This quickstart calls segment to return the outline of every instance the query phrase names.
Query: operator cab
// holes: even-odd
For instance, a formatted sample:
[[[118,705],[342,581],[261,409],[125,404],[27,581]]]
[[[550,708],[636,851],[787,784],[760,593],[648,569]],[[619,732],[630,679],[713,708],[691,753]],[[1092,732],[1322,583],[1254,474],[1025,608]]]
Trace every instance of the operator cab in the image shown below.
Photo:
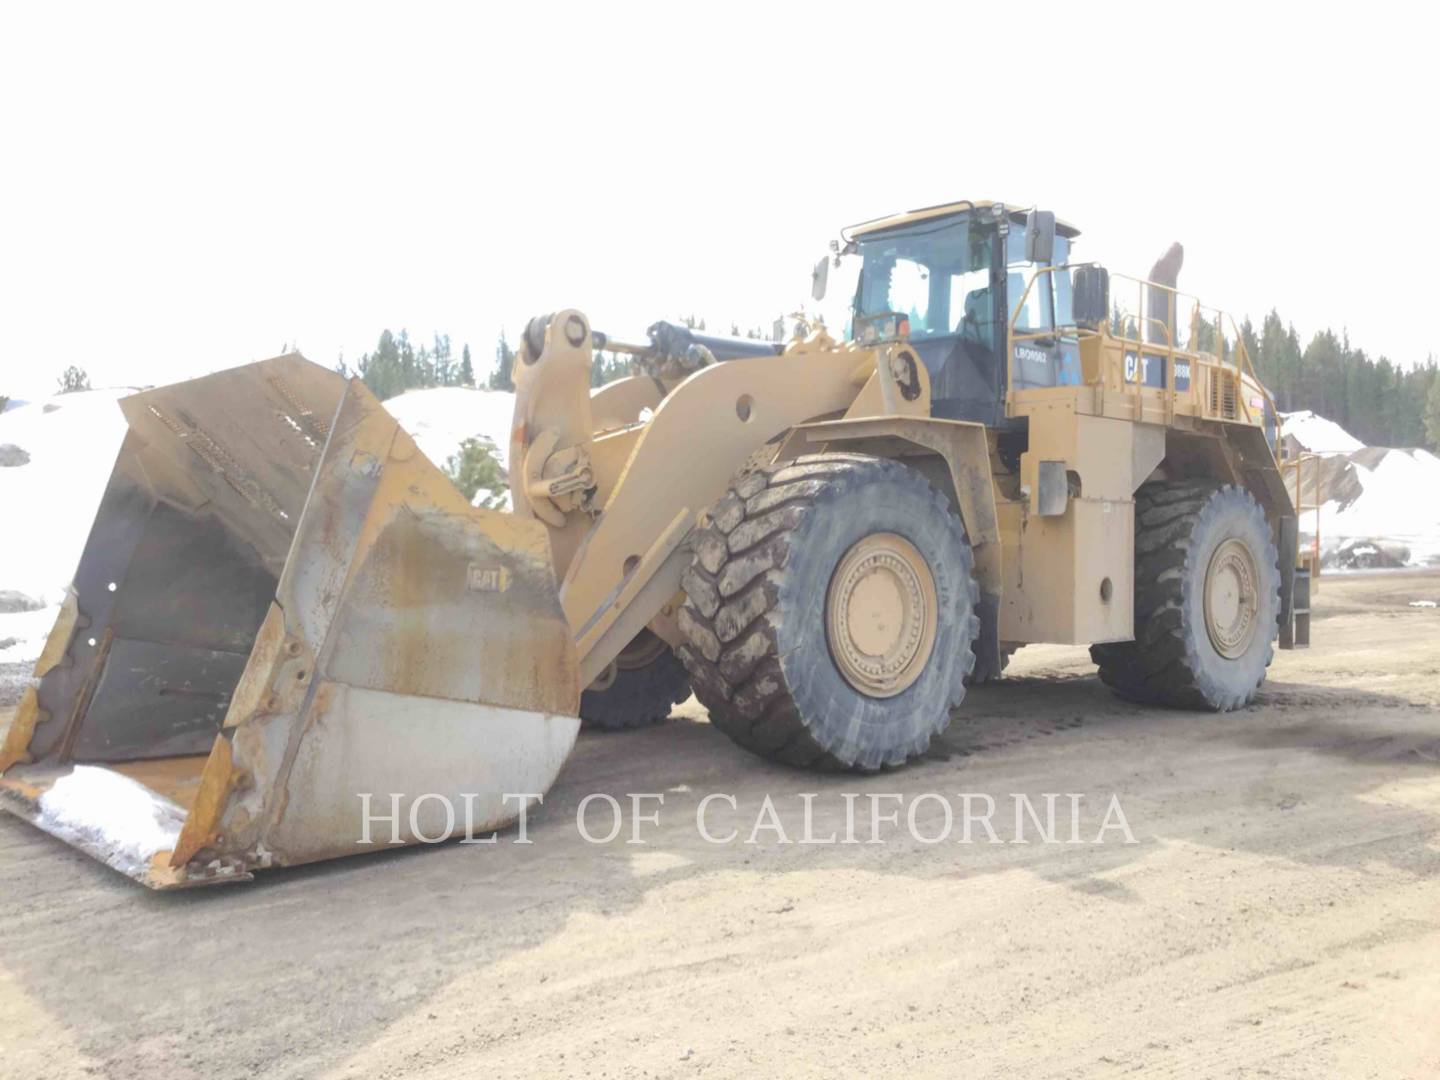
[[[1066,264],[1077,228],[1055,221],[1049,253],[1027,241],[1026,212],[995,203],[966,201],[914,211],[866,223],[843,231],[845,253],[859,254],[862,261],[846,339],[864,342],[906,338],[927,366],[932,384],[933,416],[1004,426],[1007,381],[1017,388],[1058,386],[1079,381],[1078,342],[1063,329],[1072,324],[1070,281],[1068,273],[1040,274],[1027,294],[1025,286],[1036,269]],[[1015,313],[1017,334],[1040,334],[1017,344],[1007,363],[1009,319]]]

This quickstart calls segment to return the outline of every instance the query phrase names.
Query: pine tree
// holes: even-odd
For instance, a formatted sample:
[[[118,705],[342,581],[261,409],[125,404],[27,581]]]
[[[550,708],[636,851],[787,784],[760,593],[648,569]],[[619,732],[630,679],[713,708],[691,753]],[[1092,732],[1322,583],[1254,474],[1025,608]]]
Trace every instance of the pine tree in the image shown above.
[[[400,350],[396,338],[387,328],[381,333],[375,352],[363,354],[358,365],[359,374],[369,389],[382,401],[395,396],[409,387],[402,367]]]
[[[416,376],[416,361],[414,348],[409,339],[407,330],[403,328],[395,337],[395,344],[397,352],[397,360],[400,376],[400,391],[419,386]]]
[[[473,387],[475,383],[475,377],[469,344],[467,343],[463,345],[461,362],[458,375],[459,385]]]
[[[88,375],[84,370],[71,364],[57,380],[61,394],[90,390],[91,386]]]
[[[1260,345],[1251,320],[1247,314],[1240,327],[1240,335],[1244,350],[1251,364],[1255,366],[1256,374],[1260,375],[1262,383],[1266,381],[1259,371],[1260,355]]]
[[[1402,396],[1409,408],[1411,429],[1415,434],[1407,445],[1426,443],[1435,451],[1440,451],[1440,439],[1425,428],[1424,413],[1436,392],[1436,385],[1440,383],[1440,372],[1434,356],[1430,354],[1423,365],[1418,365],[1406,374],[1406,381]]]
[[[495,509],[503,500],[507,482],[503,468],[499,467],[494,443],[486,437],[464,439],[458,452],[447,459],[445,470],[460,491],[472,504]],[[477,501],[476,495],[483,491],[484,495]]]
[[[1394,435],[1387,441],[1392,445],[1405,447],[1433,444],[1427,431],[1425,417],[1431,389],[1436,378],[1436,368],[1433,356],[1424,363],[1403,372],[1397,370],[1395,390],[1392,395],[1390,422]]]
[[[1302,358],[1303,356],[1297,332],[1291,323],[1284,336],[1281,359],[1283,375],[1291,400],[1298,402],[1290,407],[1297,408],[1303,407],[1299,403]]]
[[[1296,407],[1294,403],[1289,366],[1289,345],[1284,326],[1277,312],[1273,308],[1262,322],[1258,351],[1257,373],[1276,398],[1278,407],[1283,411],[1291,411]]]
[[[1433,449],[1440,451],[1440,378],[1434,377],[1433,372],[1433,358],[1431,358],[1432,376],[1430,380],[1430,386],[1426,400],[1424,422],[1426,437],[1429,444]]]
[[[616,354],[607,355],[597,351],[592,357],[590,372],[590,384],[593,389],[633,374],[629,358]]]
[[[441,386],[450,386],[455,384],[457,373],[452,359],[450,339],[448,335],[443,335],[437,332],[434,336],[433,348],[431,354],[435,384]]]
[[[509,344],[502,329],[496,348],[496,367],[489,377],[488,384],[490,390],[514,391],[513,370],[515,355]]]

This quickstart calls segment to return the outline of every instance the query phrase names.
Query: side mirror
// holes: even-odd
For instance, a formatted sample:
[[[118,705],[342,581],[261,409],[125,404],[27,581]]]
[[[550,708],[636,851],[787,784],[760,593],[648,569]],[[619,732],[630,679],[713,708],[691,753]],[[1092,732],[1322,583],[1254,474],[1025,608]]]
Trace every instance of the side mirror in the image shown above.
[[[815,265],[812,272],[812,297],[817,302],[823,300],[827,288],[830,257],[826,256],[821,258]]]
[[[1094,264],[1075,267],[1072,272],[1072,310],[1076,326],[1096,331],[1106,324],[1109,317],[1108,272],[1105,268]]]
[[[1036,210],[1030,210],[1026,217],[1026,257],[1029,262],[1050,264],[1053,256],[1055,232],[1055,217],[1053,212]]]

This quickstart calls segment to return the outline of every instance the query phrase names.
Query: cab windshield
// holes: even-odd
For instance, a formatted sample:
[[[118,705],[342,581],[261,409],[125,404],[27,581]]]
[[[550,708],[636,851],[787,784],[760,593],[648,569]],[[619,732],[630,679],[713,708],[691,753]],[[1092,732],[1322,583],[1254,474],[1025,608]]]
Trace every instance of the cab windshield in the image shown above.
[[[990,324],[994,319],[991,283],[991,228],[973,227],[967,212],[943,218],[927,220],[857,240],[862,261],[854,314],[860,318],[895,312],[908,317],[911,341],[962,333],[967,321],[979,326]]]

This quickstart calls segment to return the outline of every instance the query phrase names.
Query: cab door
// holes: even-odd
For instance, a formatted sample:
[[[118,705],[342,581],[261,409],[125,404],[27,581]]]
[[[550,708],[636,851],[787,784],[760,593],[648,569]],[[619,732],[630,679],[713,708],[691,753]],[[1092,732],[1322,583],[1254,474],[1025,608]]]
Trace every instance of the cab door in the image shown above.
[[[1026,258],[1024,229],[1012,224],[1005,236],[1007,319],[1014,318],[1014,335],[1010,342],[1010,385],[1014,390],[1076,384],[1079,380],[1079,340],[1074,336],[1069,272],[1037,273],[1052,265],[1064,266],[1068,259],[1069,238],[1057,235],[1054,244],[1054,263],[1035,263]]]

